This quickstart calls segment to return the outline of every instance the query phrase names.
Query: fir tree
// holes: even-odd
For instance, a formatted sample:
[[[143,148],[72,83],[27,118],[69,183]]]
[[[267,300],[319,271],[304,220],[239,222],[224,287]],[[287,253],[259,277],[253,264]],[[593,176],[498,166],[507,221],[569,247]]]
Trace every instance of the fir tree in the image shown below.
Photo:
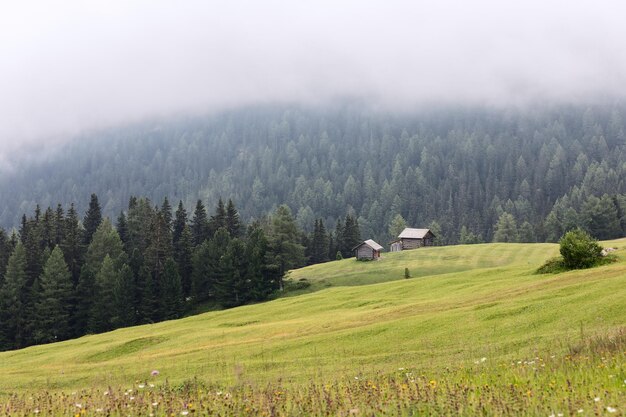
[[[497,224],[495,225],[494,242],[518,242],[518,232],[516,223],[514,218],[511,214],[504,212],[499,218]]]
[[[185,209],[182,200],[178,203],[178,207],[176,211],[172,229],[172,237],[175,248],[181,237],[184,229],[187,227],[187,213]]]
[[[235,238],[240,236],[242,227],[239,214],[232,200],[229,199],[226,210],[225,220],[225,224],[228,231],[231,237]]]
[[[26,332],[29,318],[27,310],[31,295],[28,285],[28,277],[26,271],[26,254],[24,246],[20,243],[16,247],[9,259],[5,276],[4,283],[0,291],[0,346],[3,349],[13,349],[26,346],[29,342],[29,338]]]
[[[98,198],[96,194],[92,194],[90,200],[89,207],[84,218],[83,223],[84,230],[83,237],[83,245],[87,247],[90,243],[93,235],[103,220],[99,203]]]
[[[172,208],[167,197],[165,197],[161,207],[160,212],[169,231],[171,232],[173,224],[172,213]]]
[[[35,307],[35,314],[37,318],[35,340],[39,343],[47,343],[68,339],[71,335],[71,330],[69,322],[73,297],[73,287],[70,273],[65,262],[61,249],[57,246],[52,252],[45,265],[39,283],[40,288]]]
[[[272,216],[269,243],[274,259],[273,263],[277,265],[280,278],[280,287],[282,290],[282,276],[290,269],[303,266],[305,261],[304,256],[304,248],[300,243],[299,232],[289,208],[285,205],[281,205],[277,209],[274,215]]]
[[[234,238],[229,243],[226,252],[219,259],[215,282],[214,284],[216,301],[226,307],[232,307],[240,305],[247,301],[249,294],[247,290],[246,273],[246,268],[245,247],[243,243],[240,239]],[[223,228],[218,230],[224,230]]]
[[[120,210],[120,213],[117,219],[116,229],[125,248],[128,250],[129,236],[128,224],[126,216],[124,212]]]
[[[136,324],[136,289],[135,278],[132,269],[127,265],[123,265],[116,277],[116,281],[112,283],[113,287],[112,303],[112,322],[115,328],[131,326]]]
[[[207,216],[206,210],[201,200],[198,200],[196,206],[191,223],[191,228],[194,246],[198,246],[200,245],[211,236],[209,228],[209,222]]]
[[[351,214],[346,216],[342,236],[343,247],[341,249],[342,254],[344,258],[346,258],[354,256],[352,249],[357,245],[362,242],[358,222]]]
[[[191,232],[189,227],[186,224],[177,243],[174,250],[174,257],[180,273],[183,295],[186,297],[190,296],[191,292],[191,283],[193,267],[193,248]]]
[[[220,198],[217,205],[215,210],[215,214],[210,218],[209,224],[209,228],[211,236],[212,236],[216,233],[219,228],[224,228],[229,231],[227,223],[227,215],[225,207],[223,202],[221,198]]]
[[[107,254],[103,261],[100,269],[95,278],[94,287],[94,296],[90,310],[89,325],[90,331],[96,333],[104,332],[112,329],[114,322],[114,311],[112,307],[114,304],[114,293],[113,289],[115,284],[119,279],[119,274],[111,257]]]
[[[162,318],[164,320],[176,319],[182,316],[183,310],[183,295],[182,291],[181,278],[178,271],[178,267],[172,258],[167,258],[165,265],[164,273],[161,278],[161,282],[159,286],[160,292],[160,298]]]

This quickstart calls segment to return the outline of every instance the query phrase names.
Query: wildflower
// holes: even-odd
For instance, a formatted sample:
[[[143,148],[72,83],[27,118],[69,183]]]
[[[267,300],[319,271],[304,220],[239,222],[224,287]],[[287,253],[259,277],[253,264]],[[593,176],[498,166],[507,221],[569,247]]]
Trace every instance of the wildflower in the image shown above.
[[[480,361],[480,362],[484,362],[488,359],[486,357],[482,357]]]
[[[563,413],[557,413],[557,417],[563,417]]]
[[[433,388],[436,387],[437,383],[437,381],[435,380],[430,380],[429,383]]]
[[[359,377],[357,376],[354,377],[355,380],[359,380]]]
[[[576,411],[580,414],[584,412],[584,410],[583,409],[579,409]]]
[[[149,386],[150,388],[154,388],[156,386],[154,384],[150,383]]]
[[[82,404],[78,403],[77,403],[74,405],[78,408],[82,408]]]
[[[145,384],[140,384],[139,383],[138,388],[141,389],[145,388]]]
[[[97,412],[101,412],[104,410],[101,408],[96,408],[95,412],[96,411]]]
[[[131,401],[135,399],[135,397],[134,396],[130,396],[130,398],[129,398]]]
[[[155,377],[159,375],[161,373],[157,370],[152,370],[151,372],[151,376]]]
[[[600,400],[600,398],[599,397],[595,397],[594,400],[595,402],[599,402]]]
[[[158,404],[158,402],[154,402],[153,401],[152,406],[155,406],[155,408]]]
[[[617,410],[616,408],[608,406],[607,409],[606,407],[607,412],[611,413],[615,413]]]
[[[105,391],[103,394],[104,396],[108,396],[109,395],[109,391]]]
[[[36,414],[40,413],[40,410],[37,408],[36,408],[32,411]]]
[[[182,410],[180,414],[184,416],[189,414],[189,411],[187,410]]]

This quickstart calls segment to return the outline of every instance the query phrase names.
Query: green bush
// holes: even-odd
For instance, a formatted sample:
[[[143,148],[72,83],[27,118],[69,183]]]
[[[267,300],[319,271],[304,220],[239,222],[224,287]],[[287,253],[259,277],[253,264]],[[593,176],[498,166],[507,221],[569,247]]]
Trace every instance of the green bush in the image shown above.
[[[553,274],[567,271],[569,269],[565,265],[562,257],[557,257],[547,260],[537,271],[538,274]]]
[[[560,252],[563,258],[564,265],[569,269],[575,269],[588,268],[593,266],[600,260],[602,248],[598,245],[597,241],[584,231],[580,229],[575,229],[565,234],[559,241],[560,247]]]

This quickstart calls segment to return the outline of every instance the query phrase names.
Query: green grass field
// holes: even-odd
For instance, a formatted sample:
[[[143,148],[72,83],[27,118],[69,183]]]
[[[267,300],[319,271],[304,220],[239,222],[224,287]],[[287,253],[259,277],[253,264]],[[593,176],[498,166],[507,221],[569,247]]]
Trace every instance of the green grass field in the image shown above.
[[[285,394],[274,402],[284,406],[276,415],[329,413],[336,416],[388,410],[391,415],[411,415],[410,410],[471,415],[483,409],[485,414],[504,414],[509,401],[521,401],[513,412],[530,415],[568,405],[591,411],[594,404],[602,413],[614,406],[618,416],[626,411],[626,344],[619,329],[626,325],[626,239],[603,244],[618,247],[618,262],[602,267],[553,275],[538,275],[533,272],[547,259],[559,253],[557,244],[491,244],[427,248],[385,255],[380,262],[360,262],[350,259],[294,270],[288,278],[296,282],[304,278],[312,283],[308,294],[280,298],[267,303],[202,314],[175,321],[135,327],[64,342],[0,354],[0,396],[16,392],[31,399],[13,410],[35,410],[32,393],[131,388],[139,381],[154,381],[158,388],[166,380],[174,386],[197,377],[197,383],[231,390],[231,403],[245,388],[251,391],[242,397],[259,403],[245,413],[269,415],[266,387]],[[330,404],[299,409],[297,398],[306,399],[318,387],[331,386],[336,399]],[[358,390],[367,382],[376,386],[382,403],[357,405]],[[491,393],[492,405],[484,405],[475,387]],[[209,389],[184,392],[201,403]],[[456,408],[454,400],[464,386],[471,388]],[[341,408],[344,389],[356,396]],[[406,398],[403,384],[419,393]],[[65,414],[69,409],[58,407],[50,411]],[[206,397],[206,403],[221,404],[214,397]],[[380,386],[396,387],[383,395]],[[160,370],[159,377],[149,377],[152,369]],[[412,277],[404,280],[404,268],[409,269]],[[441,396],[428,397],[429,389]]]

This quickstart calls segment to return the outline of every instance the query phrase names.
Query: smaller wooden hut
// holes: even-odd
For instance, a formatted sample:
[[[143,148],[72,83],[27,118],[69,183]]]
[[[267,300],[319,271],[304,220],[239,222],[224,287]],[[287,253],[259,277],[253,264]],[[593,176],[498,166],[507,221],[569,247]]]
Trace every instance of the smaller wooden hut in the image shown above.
[[[373,260],[377,260],[380,258],[380,254],[383,249],[383,247],[374,241],[370,239],[368,239],[351,249],[355,252],[356,260],[364,259]]]

